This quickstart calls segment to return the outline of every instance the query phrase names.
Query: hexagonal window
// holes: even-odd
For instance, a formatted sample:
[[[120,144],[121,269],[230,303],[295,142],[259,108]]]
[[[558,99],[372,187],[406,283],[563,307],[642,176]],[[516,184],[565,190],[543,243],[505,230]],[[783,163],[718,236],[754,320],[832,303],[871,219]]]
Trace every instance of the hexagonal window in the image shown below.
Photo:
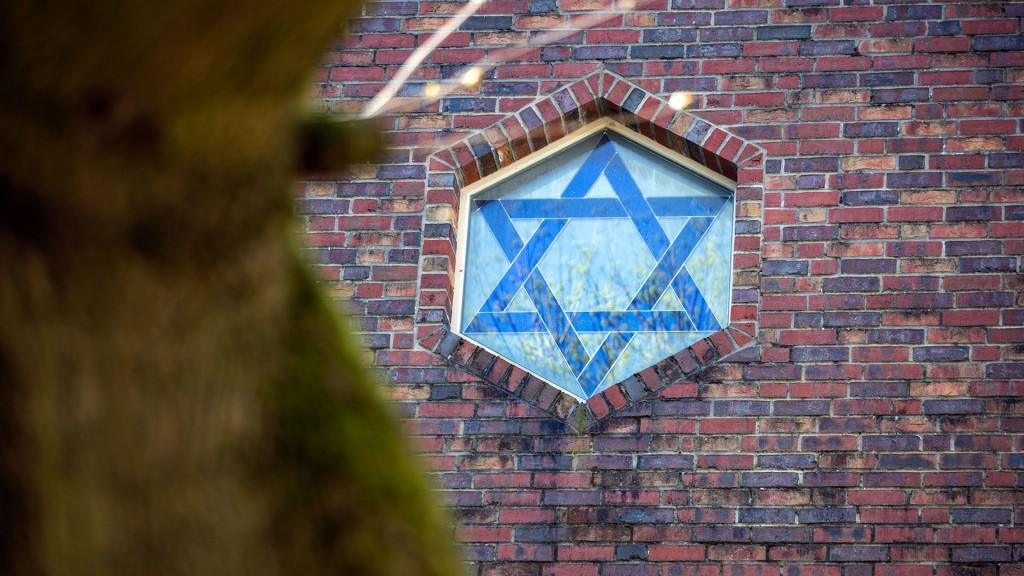
[[[735,182],[613,121],[603,119],[462,189],[456,281],[452,328],[466,338],[583,401],[730,324]]]

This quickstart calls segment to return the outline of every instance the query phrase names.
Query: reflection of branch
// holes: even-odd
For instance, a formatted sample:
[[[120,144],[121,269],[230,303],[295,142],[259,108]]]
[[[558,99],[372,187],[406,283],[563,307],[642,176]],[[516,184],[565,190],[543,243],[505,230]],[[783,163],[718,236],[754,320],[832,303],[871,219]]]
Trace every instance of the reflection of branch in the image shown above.
[[[498,50],[487,57],[489,61],[481,60],[471,65],[460,79],[448,79],[443,84],[435,83],[428,84],[419,98],[406,98],[399,100],[394,98],[398,85],[386,98],[382,98],[383,92],[373,101],[382,101],[371,109],[369,105],[362,116],[366,118],[385,113],[394,113],[419,108],[453,93],[461,88],[475,85],[485,73],[504,63],[513,61],[535,50],[539,47],[559,42],[580,31],[605,22],[618,15],[617,12],[602,14],[593,14],[583,19],[577,27],[550,31],[540,34],[540,39],[532,39],[526,46]],[[411,68],[402,80],[403,84],[411,72]],[[384,106],[390,101],[390,105]]]
[[[486,0],[470,0],[457,14],[446,22],[442,28],[430,36],[426,42],[414,51],[404,63],[396,75],[377,96],[373,98],[361,114],[362,118],[370,118],[379,114],[387,103],[391,100],[420,63],[442,42],[453,32],[459,28]]]
[[[475,86],[487,72],[504,63],[514,61],[542,46],[558,43],[579,32],[607,22],[635,6],[634,0],[621,0],[617,11],[611,5],[602,13],[596,13],[574,20],[575,27],[547,31],[534,35],[525,46],[497,50],[470,66],[460,78],[447,80],[442,83],[431,83],[426,86],[421,96],[409,98],[395,98],[399,90],[426,56],[481,6],[487,0],[470,0],[470,2],[414,52],[402,66],[399,72],[367,106],[361,114],[361,118],[369,118],[385,114],[417,109],[453,93],[461,88]],[[693,98],[678,92],[669,103],[675,109],[687,107]]]

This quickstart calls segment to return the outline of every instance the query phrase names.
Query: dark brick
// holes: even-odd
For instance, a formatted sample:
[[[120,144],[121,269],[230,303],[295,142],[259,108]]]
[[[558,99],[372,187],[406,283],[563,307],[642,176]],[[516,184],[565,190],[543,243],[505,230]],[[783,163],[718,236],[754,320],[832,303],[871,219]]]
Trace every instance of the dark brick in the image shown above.
[[[981,400],[960,399],[956,400],[927,400],[923,401],[923,409],[925,414],[978,414],[984,412],[984,407]]]
[[[852,55],[857,52],[856,43],[849,40],[816,40],[800,42],[798,50],[800,55],[810,56],[831,55]]]
[[[965,257],[960,260],[960,271],[966,273],[1005,272],[1015,272],[1017,265],[1016,258],[1007,256],[1009,257]]]
[[[981,563],[1006,562],[1010,560],[1011,556],[1011,548],[1008,546],[955,546],[951,548],[950,558],[953,562],[964,563]]]
[[[736,400],[715,400],[713,403],[713,412],[715,416],[744,416],[767,415],[770,410],[770,402],[766,401]]]
[[[638,456],[637,467],[641,469],[692,469],[694,465],[694,457],[691,455],[669,454],[652,454]]]
[[[951,36],[961,34],[962,29],[961,22],[956,20],[947,20],[949,21],[929,22],[928,25],[928,36]]]
[[[739,526],[700,525],[693,528],[693,542],[743,542],[750,540],[750,528]]]
[[[834,172],[838,170],[839,166],[839,157],[809,157],[807,158],[789,158],[785,160],[785,170],[788,172]]]
[[[757,460],[758,466],[767,468],[784,469],[809,469],[815,467],[815,459],[813,454],[763,454],[758,456]]]
[[[942,185],[942,173],[936,172],[905,172],[901,173],[892,173],[888,174],[886,179],[888,184],[893,187],[902,188],[920,188],[937,187]]]
[[[952,508],[950,511],[953,523],[968,524],[974,524],[993,523],[997,524],[1010,523],[1011,519],[1011,509],[980,508]]]
[[[841,259],[841,271],[845,274],[879,274],[892,273],[896,272],[897,264],[896,259],[888,258],[867,258],[845,259]]]
[[[740,485],[744,487],[776,487],[797,486],[799,483],[799,477],[797,473],[789,472],[743,472],[740,477]]]
[[[969,293],[958,295],[956,300],[959,305],[974,307],[1003,307],[1013,305],[1014,299],[1014,295],[1009,292],[969,292]]]
[[[1018,35],[1013,36],[978,36],[973,38],[972,46],[974,50],[983,51],[1008,51],[1012,50],[1017,51],[1024,50],[1024,36]]]
[[[876,326],[882,324],[882,317],[881,313],[875,312],[836,312],[825,315],[823,325],[826,327],[851,327]]]
[[[731,11],[723,11],[715,13],[713,22],[717,25],[745,25],[762,24],[768,22],[770,12],[766,10],[735,10]]]
[[[799,510],[798,516],[801,523],[809,524],[814,523],[845,523],[854,522],[856,518],[856,508],[841,508],[825,507],[823,508],[807,508]]]
[[[997,379],[1019,379],[1024,378],[1024,363],[1018,363],[1010,362],[1008,363],[994,363],[986,366],[986,377]]]
[[[924,342],[924,330],[916,329],[897,329],[875,329],[867,331],[867,342],[873,344],[920,344]]]
[[[365,33],[374,32],[396,32],[400,29],[401,20],[394,18],[366,18],[356,21],[351,24],[353,32],[361,32]]]
[[[464,30],[509,30],[513,29],[513,16],[491,15],[473,15],[464,22],[461,27]]]
[[[878,469],[935,469],[935,463],[934,458],[915,454],[883,454],[878,457]]]
[[[529,0],[529,12],[532,14],[548,13],[557,12],[558,8],[557,4],[557,0]]]
[[[933,20],[941,19],[942,11],[942,6],[936,5],[913,4],[902,6],[887,6],[885,20],[894,21]]]
[[[536,85],[532,82],[488,82],[483,84],[482,88],[482,92],[487,95],[533,95],[536,91]],[[474,147],[474,153],[481,157],[480,151],[489,153],[489,148],[484,148],[478,152]]]
[[[929,96],[929,92],[927,88],[900,88],[898,89],[881,89],[873,90],[870,97],[872,103],[879,104],[888,104],[925,101]]]
[[[571,456],[566,455],[544,454],[528,454],[519,457],[519,468],[526,470],[567,470],[571,469],[573,464]]]
[[[899,200],[898,194],[894,191],[890,190],[866,190],[864,191],[844,191],[840,196],[840,204],[846,206],[885,205],[897,204]],[[845,175],[841,174],[840,177],[857,175]],[[846,187],[842,183],[841,186]]]
[[[801,362],[840,362],[848,360],[849,356],[849,351],[846,347],[809,346],[807,347],[795,347],[791,349],[790,356],[791,360]]]
[[[645,97],[645,93],[642,90],[634,88],[627,96],[622,105],[622,109],[635,112],[639,109],[640,104]]]
[[[884,562],[889,560],[888,546],[856,545],[840,545],[829,547],[829,561],[846,562]]]
[[[568,540],[569,536],[569,527],[556,525],[544,526],[539,526],[529,525],[515,528],[514,533],[516,540],[522,542],[560,542]]]
[[[960,346],[927,346],[913,349],[913,360],[918,361],[949,362],[966,360],[968,358],[969,348]]]
[[[630,47],[629,52],[629,57],[637,59],[675,59],[687,57],[687,45],[683,44],[671,44],[669,45],[638,45]]]
[[[903,155],[898,157],[898,168],[901,170],[919,170],[925,168],[925,156],[921,155]]]
[[[773,403],[772,414],[782,416],[809,415],[827,415],[830,409],[830,402],[827,400],[778,400]]]
[[[415,300],[407,299],[392,299],[390,300],[376,300],[367,302],[367,313],[375,315],[390,316],[396,316],[411,315],[415,310]]]
[[[494,98],[451,97],[447,97],[443,99],[443,110],[450,113],[469,112],[490,112],[495,110],[496,102]]]
[[[601,565],[601,572],[602,576],[661,576],[661,566],[653,563],[649,564],[627,563],[616,564],[606,562]]]
[[[881,284],[879,276],[841,276],[840,277],[826,278],[823,281],[823,292],[836,293],[863,292],[875,292],[879,290]]]
[[[304,200],[297,200],[295,203],[295,209],[300,214],[344,214],[348,212],[349,208],[349,200],[333,199],[308,199]]]
[[[648,549],[647,545],[641,544],[618,544],[615,548],[615,560],[646,560],[648,557]]]
[[[654,411],[655,415],[680,415],[703,416],[710,415],[711,407],[711,402],[695,401],[663,401],[655,404]]]
[[[809,265],[807,261],[767,260],[766,260],[762,263],[762,274],[766,276],[793,275],[806,275],[809,269]]]
[[[745,379],[756,380],[796,380],[800,378],[801,374],[801,367],[797,365],[778,365],[765,364],[761,365],[749,365],[744,367],[743,371]]]
[[[801,226],[788,226],[783,229],[783,240],[788,241],[807,241],[828,240],[838,238],[840,226],[814,225],[803,225]]]
[[[893,450],[908,451],[919,450],[921,441],[920,437],[915,435],[890,435],[888,436],[864,436],[862,442],[865,451],[884,451]]]
[[[1002,181],[998,173],[989,171],[985,172],[949,172],[947,175],[947,181],[949,185],[979,186],[986,185],[998,185]]]
[[[751,528],[751,539],[753,542],[774,543],[784,543],[793,542],[798,543],[811,541],[811,531],[806,527],[767,526],[768,527],[755,527]]]
[[[999,241],[991,240],[992,241],[984,240],[954,241],[950,240],[945,243],[945,255],[950,256],[977,255],[988,254],[999,254],[1002,250],[1002,245]]]
[[[389,371],[394,381],[404,383],[442,383],[447,381],[447,373],[445,369],[441,368],[395,368]]]
[[[734,43],[714,43],[706,44],[700,43],[686,46],[686,57],[691,58],[734,58],[742,55],[742,45]]]
[[[457,385],[434,385],[430,391],[430,400],[448,400],[461,398],[462,387]]]
[[[889,87],[914,84],[914,73],[910,72],[884,72],[882,73],[867,73],[861,75],[861,85],[868,87]],[[879,122],[870,124],[879,124],[896,126],[896,123]],[[868,134],[863,134],[860,136],[868,136]],[[888,135],[896,135],[894,133]]]
[[[970,221],[993,220],[1000,218],[1001,208],[994,206],[954,206],[946,208],[946,221]]]
[[[740,508],[738,512],[738,519],[740,523],[759,524],[788,524],[795,523],[796,519],[796,511],[791,508],[762,508]]]
[[[816,312],[798,312],[793,315],[793,328],[821,328],[823,323],[823,314]]]
[[[856,74],[844,73],[831,73],[827,74],[810,74],[802,76],[801,81],[802,88],[817,88],[821,89],[830,88],[848,88],[857,86],[858,80]]]
[[[949,308],[953,307],[953,295],[946,293],[906,293],[897,295],[896,300],[897,306],[901,308],[913,310],[918,309],[932,310],[938,308]]]
[[[692,42],[696,40],[696,30],[688,28],[661,28],[657,29],[648,29],[644,30],[642,38],[644,43],[651,44]]]
[[[848,138],[867,138],[888,137],[897,136],[899,129],[897,122],[866,122],[864,123],[853,123],[844,125],[844,136]],[[891,86],[891,81],[881,84]]]
[[[627,58],[627,47],[623,46],[584,46],[575,49],[574,54],[577,59],[585,60],[592,59],[596,60],[619,59]]]
[[[391,180],[396,179],[423,179],[426,174],[425,166],[420,165],[386,165],[381,167],[378,172],[378,178],[385,179]]]
[[[1024,153],[996,153],[988,155],[988,164],[989,168],[1024,168]]]

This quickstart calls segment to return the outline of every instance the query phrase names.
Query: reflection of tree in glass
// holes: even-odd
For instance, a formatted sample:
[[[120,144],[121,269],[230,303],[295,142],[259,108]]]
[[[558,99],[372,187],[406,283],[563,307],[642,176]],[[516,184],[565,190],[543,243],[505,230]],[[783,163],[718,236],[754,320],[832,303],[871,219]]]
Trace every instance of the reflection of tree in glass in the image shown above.
[[[656,262],[629,219],[611,219],[572,219],[542,261],[539,268],[544,274],[566,312],[626,310]]]
[[[591,220],[580,219],[571,221],[543,261],[541,267],[564,310],[572,317],[575,312],[622,311],[627,309],[655,265],[655,261],[631,222],[626,219],[611,219]],[[604,318],[596,332],[577,334],[580,339],[590,345],[590,352],[583,346],[576,348],[570,363],[581,366],[605,339],[604,333],[621,329],[609,318]],[[618,362],[629,363],[633,354],[628,347],[619,357]]]
[[[463,286],[462,329],[466,327],[488,296],[508,268],[509,263],[504,253],[491,232],[479,211],[474,209],[470,216],[469,231],[467,235],[467,253]]]
[[[559,333],[554,322],[544,332],[479,335],[481,343],[536,374],[576,393],[581,393],[574,372],[581,370],[606,339],[607,333],[622,330],[611,316],[602,317],[600,325],[585,333],[573,333],[572,319],[579,312],[626,311],[636,298],[650,302],[662,301],[657,309],[680,311],[684,309],[679,299],[669,286],[672,279],[656,268],[656,261],[633,223],[626,218],[576,218],[569,221],[541,259],[533,273],[543,275],[560,309],[568,316]],[[727,321],[731,265],[732,205],[730,201],[687,259],[687,269],[720,323]],[[508,258],[481,217],[473,213],[465,286],[463,328],[468,324],[509,268]],[[703,337],[705,332],[643,332],[620,352],[611,351],[614,368],[608,377],[619,379]],[[543,312],[545,302],[535,302],[523,288],[506,310],[510,312]],[[665,232],[673,239],[686,220],[665,222]],[[664,275],[650,283],[653,292],[646,297],[640,293],[651,273]],[[523,243],[529,242],[529,231],[520,228]],[[525,221],[516,220],[517,227]]]
[[[520,350],[528,366],[533,367],[540,375],[549,376],[561,382],[567,375],[568,368],[565,360],[553,346],[544,346],[539,340],[551,338],[544,334],[536,337],[523,340]]]
[[[732,219],[732,204],[730,200],[724,207],[705,236],[687,260],[686,267],[698,286],[720,324],[724,326],[728,323],[731,277],[731,261],[733,230]]]

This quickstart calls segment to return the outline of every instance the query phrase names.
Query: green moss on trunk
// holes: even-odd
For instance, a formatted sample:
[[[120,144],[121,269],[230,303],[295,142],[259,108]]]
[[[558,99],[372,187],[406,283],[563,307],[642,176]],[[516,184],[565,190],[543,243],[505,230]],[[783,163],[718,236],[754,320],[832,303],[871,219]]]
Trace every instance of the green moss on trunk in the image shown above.
[[[0,382],[0,503],[6,526],[0,533],[0,573],[109,575],[454,574],[448,531],[389,413],[293,250],[289,197],[303,97],[313,64],[353,4],[311,1],[107,0],[96,2],[11,0],[0,9],[0,194]],[[323,155],[303,150],[319,166]],[[361,147],[339,146],[350,155]]]

